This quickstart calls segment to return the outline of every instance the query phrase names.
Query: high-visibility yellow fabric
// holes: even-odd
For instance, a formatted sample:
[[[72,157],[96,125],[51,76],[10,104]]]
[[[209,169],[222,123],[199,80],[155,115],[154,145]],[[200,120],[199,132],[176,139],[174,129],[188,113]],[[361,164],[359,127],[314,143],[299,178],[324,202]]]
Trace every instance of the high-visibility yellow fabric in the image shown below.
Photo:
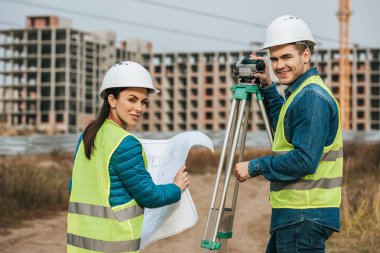
[[[273,208],[284,208],[301,209],[316,208],[339,207],[341,202],[341,183],[343,175],[343,155],[339,155],[334,159],[329,159],[321,160],[315,173],[304,177],[299,180],[288,182],[271,182],[270,201]],[[312,76],[303,82],[303,83],[287,100],[281,109],[272,148],[273,153],[282,153],[292,151],[295,147],[286,140],[284,129],[284,118],[287,110],[295,97],[303,88],[312,83],[317,84],[325,90],[333,97],[330,90],[326,87],[322,80],[319,76]],[[339,154],[343,147],[342,136],[340,126],[340,116],[339,123],[335,139],[331,145],[323,148],[323,154]],[[337,106],[339,108],[337,101],[334,99]]]
[[[143,209],[133,200],[125,204],[111,208],[109,201],[110,188],[109,165],[112,155],[121,142],[129,133],[120,127],[112,121],[106,120],[99,130],[95,139],[95,147],[90,160],[85,156],[83,140],[79,146],[74,163],[72,178],[72,187],[69,206],[77,206],[79,209],[69,209],[68,218],[68,243],[67,252],[73,253],[78,252],[138,252],[141,235],[143,216]],[[125,212],[133,217],[121,219],[119,214]],[[143,149],[143,154],[145,165],[146,163],[145,153]]]

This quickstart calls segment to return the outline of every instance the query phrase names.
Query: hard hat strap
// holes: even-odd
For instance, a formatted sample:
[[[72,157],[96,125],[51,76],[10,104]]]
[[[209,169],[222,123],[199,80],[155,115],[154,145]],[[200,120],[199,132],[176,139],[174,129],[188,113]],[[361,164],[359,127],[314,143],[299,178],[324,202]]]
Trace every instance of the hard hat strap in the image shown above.
[[[312,53],[314,52],[314,48],[313,46],[308,44],[307,41],[300,41],[292,43],[295,45],[305,45],[307,49],[310,49],[308,50]]]

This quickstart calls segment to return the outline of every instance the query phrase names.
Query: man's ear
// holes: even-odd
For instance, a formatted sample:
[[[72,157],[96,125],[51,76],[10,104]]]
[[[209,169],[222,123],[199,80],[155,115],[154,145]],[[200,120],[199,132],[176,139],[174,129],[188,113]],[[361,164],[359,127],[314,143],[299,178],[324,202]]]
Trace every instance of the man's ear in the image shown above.
[[[109,103],[111,108],[115,108],[116,106],[116,102],[117,102],[114,96],[115,95],[110,94],[107,98],[108,102]]]
[[[310,63],[311,58],[311,54],[310,49],[306,48],[303,52],[303,61],[306,65],[306,63]]]

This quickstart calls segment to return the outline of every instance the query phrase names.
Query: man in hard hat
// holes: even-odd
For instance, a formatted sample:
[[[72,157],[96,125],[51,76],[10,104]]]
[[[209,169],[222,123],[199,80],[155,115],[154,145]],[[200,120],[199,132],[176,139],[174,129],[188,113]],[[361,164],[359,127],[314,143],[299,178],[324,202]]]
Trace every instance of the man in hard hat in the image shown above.
[[[319,75],[317,69],[311,67],[310,60],[315,41],[309,28],[303,20],[294,16],[287,15],[276,18],[268,27],[266,31],[266,39],[263,49],[268,49],[273,70],[278,79],[280,84],[285,85],[285,99],[280,95],[268,72],[255,74],[256,78],[260,79],[265,104],[271,126],[275,133],[272,149],[273,155],[260,158],[236,164],[234,170],[236,178],[242,182],[249,178],[261,175],[271,182],[270,187],[270,201],[272,208],[272,214],[270,231],[271,235],[266,252],[325,252],[325,243],[334,231],[340,231],[340,211],[343,163],[343,145],[340,124],[338,103]],[[251,59],[264,59],[252,55]]]

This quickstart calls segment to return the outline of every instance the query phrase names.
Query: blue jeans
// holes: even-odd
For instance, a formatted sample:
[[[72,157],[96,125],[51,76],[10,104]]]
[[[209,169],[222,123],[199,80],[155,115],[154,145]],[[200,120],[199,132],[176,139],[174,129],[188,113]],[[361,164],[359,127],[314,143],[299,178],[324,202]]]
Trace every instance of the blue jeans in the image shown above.
[[[271,235],[266,251],[266,253],[298,253],[302,252],[315,253],[325,253],[325,243],[328,238],[333,234],[333,230],[329,228],[310,221],[303,221],[298,223],[290,225],[274,230]]]

